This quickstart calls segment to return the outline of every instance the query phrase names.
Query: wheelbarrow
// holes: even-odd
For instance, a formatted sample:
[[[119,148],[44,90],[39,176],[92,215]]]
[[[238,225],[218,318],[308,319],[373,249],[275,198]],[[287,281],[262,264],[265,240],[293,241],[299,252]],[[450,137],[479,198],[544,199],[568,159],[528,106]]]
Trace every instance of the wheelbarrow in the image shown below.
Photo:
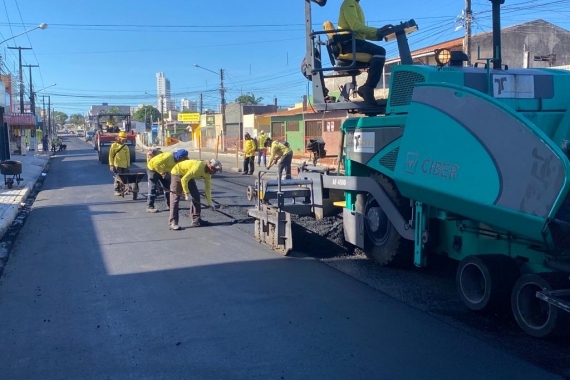
[[[4,177],[5,185],[8,189],[12,189],[14,183],[15,181],[19,185],[23,178],[19,177],[22,172],[22,163],[19,161],[13,161],[7,160],[0,163],[0,172]]]
[[[139,173],[127,173],[115,174],[115,179],[119,184],[119,193],[123,198],[130,193],[132,194],[132,199],[135,200],[138,198],[139,186],[139,182],[145,177],[146,173],[143,172]]]

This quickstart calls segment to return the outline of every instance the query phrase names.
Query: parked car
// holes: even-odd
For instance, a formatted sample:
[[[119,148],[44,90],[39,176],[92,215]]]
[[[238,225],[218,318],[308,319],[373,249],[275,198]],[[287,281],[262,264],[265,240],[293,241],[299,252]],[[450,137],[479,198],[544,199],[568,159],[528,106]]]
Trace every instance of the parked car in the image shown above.
[[[82,129],[78,129],[77,132],[77,137],[84,137],[85,135],[85,131]]]
[[[89,130],[91,131],[87,131],[86,136],[86,141],[92,141],[93,139],[93,137],[95,133],[95,131]]]

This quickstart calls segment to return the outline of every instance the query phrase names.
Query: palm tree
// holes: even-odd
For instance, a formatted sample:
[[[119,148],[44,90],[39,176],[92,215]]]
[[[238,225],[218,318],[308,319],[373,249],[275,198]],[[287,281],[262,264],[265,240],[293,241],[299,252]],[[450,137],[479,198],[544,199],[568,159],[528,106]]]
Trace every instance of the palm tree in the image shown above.
[[[263,101],[263,97],[256,98],[254,94],[252,93],[246,93],[248,94],[243,94],[236,98],[234,102],[245,105],[258,105]]]

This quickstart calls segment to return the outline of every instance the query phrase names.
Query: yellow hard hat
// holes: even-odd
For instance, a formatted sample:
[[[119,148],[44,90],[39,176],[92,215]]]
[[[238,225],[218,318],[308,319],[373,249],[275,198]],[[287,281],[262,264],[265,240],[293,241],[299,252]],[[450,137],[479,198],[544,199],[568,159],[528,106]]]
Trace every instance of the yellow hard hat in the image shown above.
[[[125,132],[123,131],[121,131],[120,133],[119,131],[118,138],[122,139],[126,139],[127,137]]]

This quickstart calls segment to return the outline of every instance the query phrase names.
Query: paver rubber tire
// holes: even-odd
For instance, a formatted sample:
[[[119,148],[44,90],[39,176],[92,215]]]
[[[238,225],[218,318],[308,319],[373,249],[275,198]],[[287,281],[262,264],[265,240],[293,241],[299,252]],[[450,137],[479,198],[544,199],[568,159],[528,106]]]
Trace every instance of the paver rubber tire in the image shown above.
[[[381,265],[386,266],[410,266],[413,262],[413,242],[404,238],[399,234],[377,202],[369,193],[360,193],[356,195],[355,206],[355,211],[364,215],[364,225],[365,251],[366,255]],[[409,200],[401,196],[394,183],[388,178],[380,174],[375,174],[372,176],[384,190],[390,199],[398,209],[404,218],[410,217],[411,213],[411,208],[409,204]]]
[[[456,284],[458,293],[460,298],[467,308],[476,311],[492,311],[498,308],[509,304],[509,299],[513,286],[520,274],[519,270],[514,260],[508,256],[497,254],[490,254],[486,255],[476,255],[468,256],[461,260],[456,271]]]
[[[536,297],[536,291],[548,290],[567,289],[568,285],[567,279],[562,275],[558,273],[542,273],[538,274],[525,274],[518,279],[513,288],[511,296],[511,306],[513,314],[519,326],[527,333],[532,336],[540,338],[545,338],[553,334],[561,324],[561,319],[565,317],[565,312],[553,305]]]

